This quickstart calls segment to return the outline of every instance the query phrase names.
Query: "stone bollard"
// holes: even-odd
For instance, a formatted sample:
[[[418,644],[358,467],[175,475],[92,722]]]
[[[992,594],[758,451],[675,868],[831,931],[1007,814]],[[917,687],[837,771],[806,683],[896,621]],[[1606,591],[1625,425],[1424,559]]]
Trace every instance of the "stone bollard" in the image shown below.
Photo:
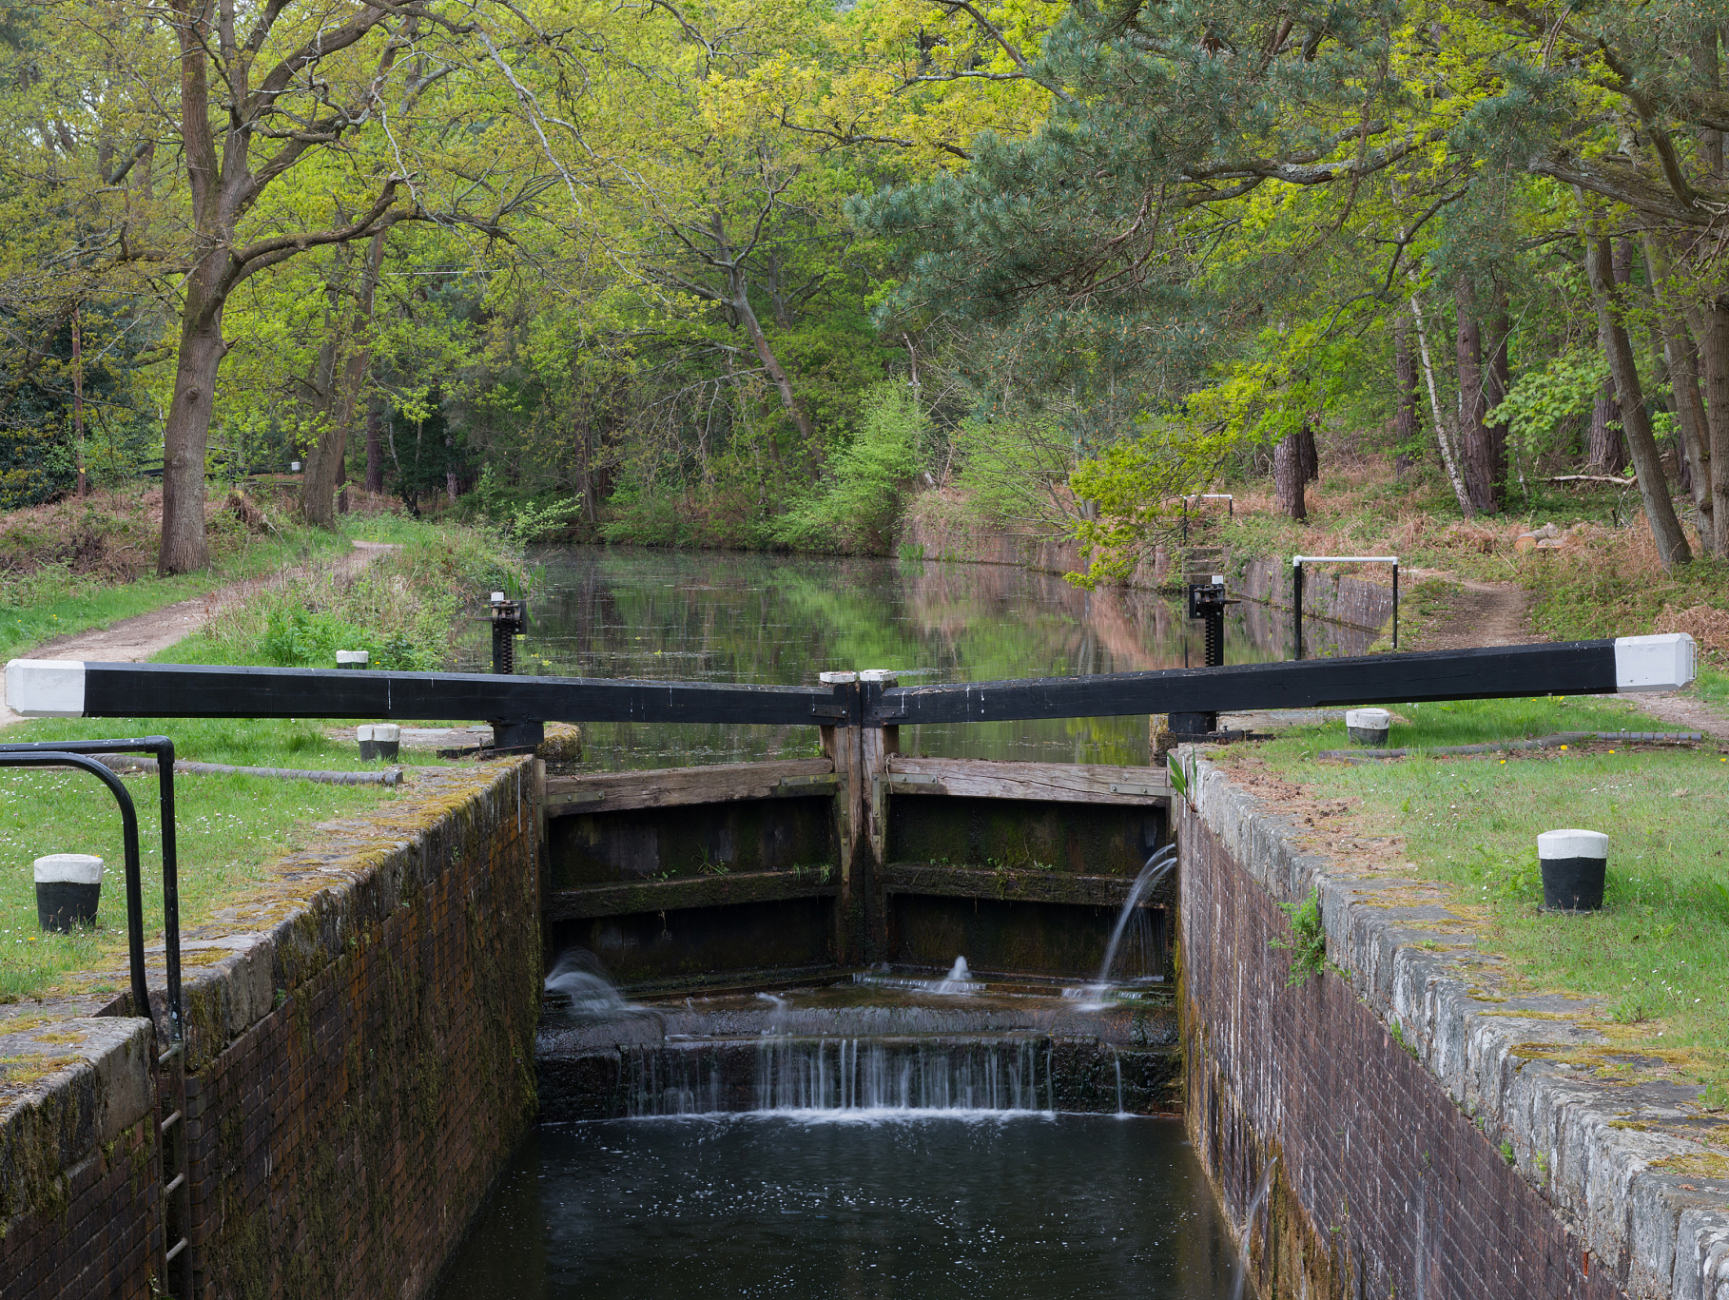
[[[336,655],[338,668],[347,669],[366,668],[369,663],[369,651],[337,650]]]
[[[103,865],[102,858],[84,854],[62,853],[40,857],[34,860],[34,876],[40,929],[70,932],[75,923],[93,924],[98,912]]]
[[[1355,744],[1379,748],[1387,747],[1390,724],[1390,714],[1386,709],[1372,708],[1347,710],[1345,717],[1348,737]]]
[[[356,731],[360,757],[363,761],[392,760],[399,756],[400,726],[396,724],[369,724],[358,727]]]
[[[1600,910],[1603,904],[1609,836],[1596,831],[1577,829],[1558,829],[1539,834],[1538,851],[1544,891],[1545,910],[1572,912]]]

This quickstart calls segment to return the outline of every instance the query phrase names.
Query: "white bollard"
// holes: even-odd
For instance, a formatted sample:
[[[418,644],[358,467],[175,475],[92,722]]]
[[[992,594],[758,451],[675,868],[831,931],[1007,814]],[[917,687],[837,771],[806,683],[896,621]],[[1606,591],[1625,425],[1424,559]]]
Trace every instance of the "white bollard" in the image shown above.
[[[398,756],[400,740],[400,725],[387,723],[383,724],[368,724],[357,727],[356,732],[361,759],[366,762],[381,759],[394,759]]]
[[[1557,829],[1538,835],[1538,853],[1544,889],[1545,910],[1571,912],[1595,911],[1602,909],[1609,837],[1601,832],[1579,829]]]
[[[337,667],[346,669],[363,668],[369,665],[369,651],[337,650],[336,655]]]
[[[104,860],[96,856],[73,853],[62,853],[40,857],[34,860],[34,877],[40,929],[69,932],[76,923],[93,924],[97,917]]]
[[[1388,710],[1375,708],[1347,710],[1345,717],[1348,737],[1354,743],[1378,748],[1387,746],[1390,727],[1390,714]]]

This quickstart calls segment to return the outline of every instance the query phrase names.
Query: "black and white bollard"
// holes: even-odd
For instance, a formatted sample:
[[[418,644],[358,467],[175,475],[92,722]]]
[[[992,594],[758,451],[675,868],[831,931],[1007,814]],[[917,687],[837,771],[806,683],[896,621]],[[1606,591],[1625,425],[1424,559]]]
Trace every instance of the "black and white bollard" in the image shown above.
[[[68,932],[77,924],[93,924],[98,914],[103,866],[102,858],[83,854],[64,853],[44,856],[34,860],[34,875],[40,929]]]
[[[363,761],[384,760],[394,760],[399,756],[400,736],[400,726],[396,724],[372,724],[359,726],[356,731],[360,757]]]
[[[1549,910],[1575,912],[1600,910],[1603,904],[1608,838],[1604,833],[1580,829],[1560,829],[1541,833],[1538,838],[1538,849],[1544,892],[1544,907]]]
[[[1353,744],[1379,748],[1387,746],[1390,726],[1390,712],[1384,709],[1372,708],[1347,710],[1345,717],[1348,737]]]

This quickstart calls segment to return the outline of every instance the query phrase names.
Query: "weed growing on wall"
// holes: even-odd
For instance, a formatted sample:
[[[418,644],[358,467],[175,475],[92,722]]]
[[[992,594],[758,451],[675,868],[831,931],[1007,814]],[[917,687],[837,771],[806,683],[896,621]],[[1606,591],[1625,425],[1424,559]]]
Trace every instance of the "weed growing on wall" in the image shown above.
[[[1326,938],[1321,917],[1318,886],[1302,902],[1278,904],[1290,920],[1293,937],[1290,943],[1269,939],[1269,947],[1290,951],[1290,976],[1287,987],[1299,985],[1324,969],[1326,958]]]

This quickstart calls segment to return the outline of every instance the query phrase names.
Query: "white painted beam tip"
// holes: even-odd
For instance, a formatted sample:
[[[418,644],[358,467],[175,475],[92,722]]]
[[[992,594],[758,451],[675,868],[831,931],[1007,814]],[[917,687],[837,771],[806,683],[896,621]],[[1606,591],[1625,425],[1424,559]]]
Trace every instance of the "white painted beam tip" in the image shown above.
[[[1695,645],[1691,636],[1683,632],[1643,636],[1617,638],[1615,642],[1616,688],[1618,692],[1660,691],[1680,689],[1693,681],[1695,676]]]
[[[83,717],[85,702],[85,663],[72,661],[15,659],[8,662],[5,675],[6,703],[15,712],[26,717]]]

